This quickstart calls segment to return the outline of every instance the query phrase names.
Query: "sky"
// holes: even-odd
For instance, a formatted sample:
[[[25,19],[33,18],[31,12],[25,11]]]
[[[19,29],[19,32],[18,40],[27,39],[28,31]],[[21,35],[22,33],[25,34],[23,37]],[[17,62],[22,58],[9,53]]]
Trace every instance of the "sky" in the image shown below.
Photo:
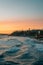
[[[9,34],[14,31],[19,30],[26,30],[30,28],[31,29],[43,29],[43,0],[0,0],[0,33],[4,33]]]

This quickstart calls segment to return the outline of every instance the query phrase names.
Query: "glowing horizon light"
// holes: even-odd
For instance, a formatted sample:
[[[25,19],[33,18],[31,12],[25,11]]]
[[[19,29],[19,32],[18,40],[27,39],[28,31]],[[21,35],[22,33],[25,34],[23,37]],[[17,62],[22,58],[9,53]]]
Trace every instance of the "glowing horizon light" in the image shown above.
[[[43,20],[41,21],[40,19],[40,22],[38,18],[38,20],[34,19],[36,20],[30,19],[21,19],[23,20],[19,19],[20,20],[17,19],[15,20],[6,20],[8,21],[4,20],[6,21],[1,21],[0,24],[0,33],[4,33],[9,34],[14,31],[27,30],[30,28],[31,29],[43,29]]]

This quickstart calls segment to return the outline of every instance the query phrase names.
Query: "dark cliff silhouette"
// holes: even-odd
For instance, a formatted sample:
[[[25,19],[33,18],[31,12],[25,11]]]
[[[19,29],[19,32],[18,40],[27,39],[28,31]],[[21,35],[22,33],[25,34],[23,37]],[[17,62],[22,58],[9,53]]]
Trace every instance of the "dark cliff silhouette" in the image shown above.
[[[28,30],[24,31],[16,31],[10,34],[10,36],[23,36],[32,37],[43,38],[43,30]]]

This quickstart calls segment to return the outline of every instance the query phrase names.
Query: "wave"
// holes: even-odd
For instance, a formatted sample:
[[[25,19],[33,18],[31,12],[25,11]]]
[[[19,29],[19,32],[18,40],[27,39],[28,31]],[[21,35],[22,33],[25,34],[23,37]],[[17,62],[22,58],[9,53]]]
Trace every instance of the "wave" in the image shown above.
[[[0,39],[0,65],[43,65],[43,42],[40,42],[40,43],[36,40],[28,38],[22,37],[21,38],[21,39],[17,37],[7,37],[3,39]],[[22,40],[23,38],[23,42]]]

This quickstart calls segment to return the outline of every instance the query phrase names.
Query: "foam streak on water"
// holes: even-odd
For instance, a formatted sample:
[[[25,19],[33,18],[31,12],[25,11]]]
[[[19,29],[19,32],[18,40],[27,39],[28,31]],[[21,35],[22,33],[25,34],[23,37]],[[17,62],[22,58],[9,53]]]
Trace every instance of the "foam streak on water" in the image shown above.
[[[43,65],[43,39],[42,41],[28,38],[26,37],[15,37],[9,36],[3,37],[3,35],[0,39],[0,65]]]

